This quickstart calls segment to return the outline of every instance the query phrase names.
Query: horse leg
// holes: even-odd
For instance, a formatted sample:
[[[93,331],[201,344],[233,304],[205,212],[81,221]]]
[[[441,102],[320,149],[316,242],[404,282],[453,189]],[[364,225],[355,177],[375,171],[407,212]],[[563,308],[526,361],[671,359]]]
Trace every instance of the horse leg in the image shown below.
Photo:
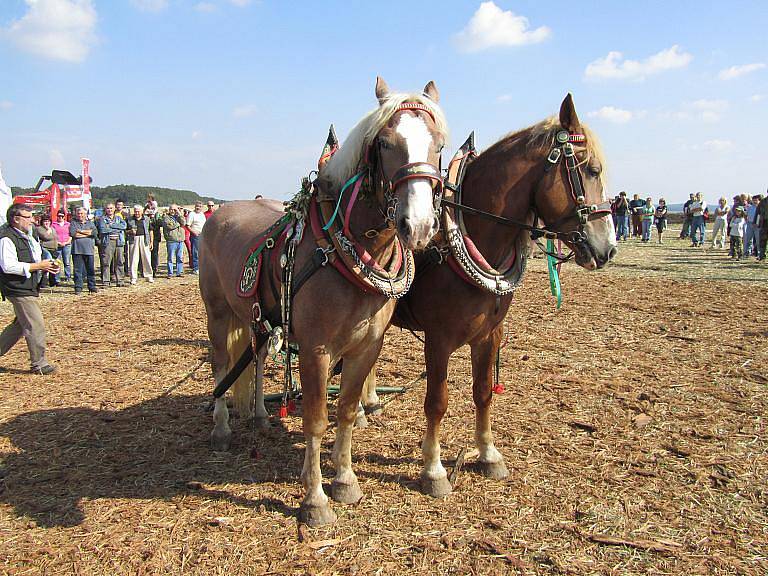
[[[326,383],[329,367],[329,355],[315,349],[307,349],[303,343],[300,355],[300,374],[302,385],[303,428],[306,442],[305,456],[301,478],[306,494],[300,506],[299,519],[310,526],[319,526],[335,522],[336,517],[322,488],[322,474],[320,464],[320,452],[323,436],[327,427],[327,414]]]
[[[439,441],[441,421],[447,409],[448,396],[447,383],[447,371],[450,352],[431,341],[427,338],[425,346],[425,354],[427,369],[427,390],[424,403],[424,409],[427,420],[427,428],[422,442],[423,466],[420,477],[422,492],[433,497],[442,497],[451,493],[452,489],[446,471],[441,462]]]
[[[212,363],[215,382],[219,383],[227,373],[228,369],[229,355],[227,348],[229,320],[230,311],[215,310],[205,302],[208,314],[208,333],[212,348]],[[229,423],[229,413],[224,394],[220,398],[216,398],[213,415],[214,427],[210,436],[211,446],[214,451],[225,451],[229,449],[232,433]]]
[[[255,387],[255,402],[254,421],[256,428],[265,429],[270,427],[269,419],[269,415],[265,407],[264,400],[264,370],[268,349],[268,343],[265,343],[259,350],[257,355],[256,362]]]
[[[484,340],[471,344],[471,354],[473,373],[473,398],[476,408],[475,441],[479,454],[478,458],[480,471],[486,476],[495,479],[505,479],[509,474],[501,454],[494,445],[490,419],[492,396],[492,386],[494,375],[494,365],[497,355],[503,331],[503,325],[499,324]]]
[[[342,373],[342,379],[337,407],[337,429],[332,458],[336,471],[336,475],[332,484],[332,496],[335,501],[350,504],[358,502],[362,497],[357,478],[352,468],[351,455],[352,433],[360,403],[360,397],[364,381],[377,357],[381,344],[371,354],[371,350],[366,350],[362,356],[354,357],[345,357],[344,369]]]
[[[373,415],[380,415],[382,412],[382,406],[379,398],[376,392],[377,382],[375,364],[364,381],[362,396],[362,405],[366,414]]]

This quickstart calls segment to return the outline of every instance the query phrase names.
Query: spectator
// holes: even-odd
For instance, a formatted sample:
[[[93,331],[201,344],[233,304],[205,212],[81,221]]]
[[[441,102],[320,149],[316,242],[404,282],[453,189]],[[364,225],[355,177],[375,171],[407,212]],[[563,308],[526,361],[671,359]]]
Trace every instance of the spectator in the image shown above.
[[[148,202],[145,214],[150,218],[151,240],[151,264],[153,277],[157,277],[157,273],[159,261],[159,251],[162,235],[162,225],[163,219],[156,209],[151,208],[151,203]]]
[[[757,208],[760,201],[762,199],[760,195],[754,195],[746,206],[746,225],[743,246],[745,256],[758,256],[758,243],[756,223],[757,219]]]
[[[46,214],[41,216],[41,223],[35,230],[42,249],[42,259],[54,260],[53,253],[55,253],[58,245],[58,241],[56,232],[51,225],[52,224],[50,215]],[[42,283],[43,286],[49,286],[53,287],[57,285],[56,275],[53,273],[43,274]]]
[[[155,215],[158,213],[158,203],[155,199],[154,195],[150,193],[150,194],[147,195],[147,199],[146,203],[152,210]]]
[[[57,237],[57,249],[53,257],[55,259],[60,259],[63,265],[66,283],[70,281],[72,276],[71,265],[71,256],[72,240],[69,233],[70,229],[70,224],[66,219],[66,214],[63,210],[59,210],[56,217],[56,221],[51,224],[56,233]],[[57,282],[60,281],[60,277],[61,271],[57,277]]]
[[[190,232],[189,228],[186,223],[188,217],[190,212],[188,209],[183,209],[183,215],[184,223],[183,227],[185,236],[184,240],[184,244],[188,257],[188,265],[191,270],[192,267],[192,257],[190,236]]]
[[[193,212],[189,213],[186,220],[186,224],[190,235],[190,246],[191,266],[194,274],[199,274],[199,266],[198,249],[199,237],[203,230],[206,220],[202,210],[202,203],[198,201],[195,204]]]
[[[655,208],[652,203],[652,198],[648,197],[645,202],[644,206],[640,207],[638,211],[641,217],[642,227],[642,242],[649,242],[651,237],[651,231],[655,212]]]
[[[134,286],[137,282],[137,276],[140,259],[141,261],[143,274],[149,283],[155,282],[153,276],[151,269],[151,257],[150,253],[151,231],[149,217],[145,215],[141,206],[137,204],[133,207],[134,212],[132,216],[128,218],[126,231],[129,248],[130,270],[130,284]]]
[[[203,213],[206,219],[206,220],[211,217],[216,209],[215,204],[214,202],[209,200],[207,203],[207,207],[208,209]]]
[[[182,248],[185,234],[184,230],[185,226],[185,221],[179,210],[178,205],[172,203],[167,212],[162,218],[163,235],[165,239],[167,248],[167,267],[169,280],[174,274],[174,262],[176,266],[175,276],[179,277],[183,276],[183,259]]]
[[[110,287],[110,280],[113,279],[118,287],[124,286],[123,279],[124,268],[123,257],[123,248],[125,244],[125,231],[127,227],[125,220],[117,213],[115,204],[109,203],[104,208],[104,215],[98,220],[97,225],[99,237],[99,242],[102,247],[102,255],[101,270],[102,284],[106,287]]]
[[[658,235],[658,243],[663,243],[663,234],[667,227],[667,219],[668,209],[664,198],[660,198],[658,207],[656,208],[654,216]]]
[[[768,190],[766,196],[759,202],[757,211],[758,213],[757,223],[756,225],[759,232],[758,253],[758,260],[763,261],[765,260],[766,250],[768,243]]]
[[[71,248],[74,273],[74,289],[76,296],[82,293],[84,280],[85,278],[90,293],[97,293],[94,260],[94,246],[98,232],[95,223],[87,218],[87,210],[83,207],[77,207],[75,217],[71,221],[69,227],[69,233],[72,240]]]
[[[130,214],[129,209],[125,206],[125,202],[121,199],[117,199],[115,205],[115,213],[121,217],[126,223]],[[123,269],[124,277],[129,275],[129,266],[128,243],[125,241],[122,248],[123,252]]]
[[[690,205],[694,202],[695,198],[695,194],[691,193],[689,196],[689,200],[684,203],[683,208],[683,224],[679,238],[684,239],[690,236],[691,232],[692,215],[690,211]]]
[[[694,201],[690,204],[689,209],[692,217],[691,222],[691,229],[690,234],[692,242],[691,246],[693,247],[697,246],[702,247],[705,240],[705,224],[704,213],[706,209],[706,203],[702,198],[701,192],[695,194]]]
[[[728,227],[727,218],[729,210],[727,204],[727,200],[725,197],[721,197],[714,211],[715,218],[713,230],[713,239],[712,248],[724,248],[725,239]]]
[[[745,208],[741,205],[734,207],[734,215],[731,220],[730,225],[730,230],[729,234],[730,238],[730,251],[729,251],[731,258],[741,259],[743,255],[742,248],[742,239],[744,235],[746,226],[745,219]]]
[[[629,206],[631,215],[632,229],[632,237],[640,237],[642,234],[642,216],[640,211],[645,205],[645,201],[639,198],[639,194],[634,194],[633,199],[629,202]]]
[[[32,207],[26,204],[12,204],[8,209],[6,215],[7,223],[0,226],[0,294],[11,303],[15,316],[13,320],[0,334],[0,356],[4,355],[24,336],[29,351],[32,373],[44,375],[57,371],[46,359],[46,333],[44,320],[37,300],[41,274],[57,272],[56,264],[51,260],[42,258],[42,248],[39,243],[32,235]]]
[[[616,223],[616,237],[617,241],[623,238],[626,242],[629,233],[628,229],[629,223],[629,207],[625,191],[621,191],[617,197],[617,199],[614,204]]]

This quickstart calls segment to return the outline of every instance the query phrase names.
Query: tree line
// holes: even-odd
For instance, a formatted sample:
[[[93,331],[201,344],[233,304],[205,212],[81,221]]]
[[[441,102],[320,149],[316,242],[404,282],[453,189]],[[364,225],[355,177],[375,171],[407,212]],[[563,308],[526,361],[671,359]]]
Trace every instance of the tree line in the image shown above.
[[[165,188],[160,187],[119,184],[103,187],[91,186],[91,190],[94,206],[99,207],[109,202],[114,202],[119,199],[123,200],[127,206],[137,204],[144,205],[149,194],[152,194],[160,206],[166,206],[172,203],[183,205],[190,205],[198,201],[206,202],[211,200],[220,205],[222,200],[211,197],[199,195],[194,191]],[[33,193],[34,189],[28,188],[12,187],[13,195],[24,195]]]

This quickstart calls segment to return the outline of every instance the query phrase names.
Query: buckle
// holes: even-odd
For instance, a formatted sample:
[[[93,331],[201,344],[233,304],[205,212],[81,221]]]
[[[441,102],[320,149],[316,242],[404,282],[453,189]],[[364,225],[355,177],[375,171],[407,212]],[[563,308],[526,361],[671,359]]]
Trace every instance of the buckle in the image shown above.
[[[552,164],[556,164],[559,160],[561,156],[562,152],[561,152],[560,148],[553,148],[547,157],[547,161]]]
[[[271,238],[267,238],[265,242],[265,246],[267,249],[271,249],[274,247],[275,243],[274,239],[270,237]]]
[[[365,238],[373,239],[379,236],[379,231],[375,229],[370,229],[364,233]]]
[[[572,144],[568,142],[563,145],[563,151],[565,156],[570,158],[571,157],[575,156],[575,150]]]

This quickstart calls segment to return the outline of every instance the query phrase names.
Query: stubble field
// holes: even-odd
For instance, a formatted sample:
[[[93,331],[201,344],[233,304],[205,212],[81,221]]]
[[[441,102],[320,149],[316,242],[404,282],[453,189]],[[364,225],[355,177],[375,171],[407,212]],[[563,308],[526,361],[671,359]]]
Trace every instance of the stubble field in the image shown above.
[[[76,297],[65,287],[40,299],[49,332],[49,355],[60,371],[49,377],[27,375],[28,355],[22,342],[0,361],[0,573],[23,574],[751,574],[768,574],[768,462],[766,430],[768,403],[768,266],[751,261],[730,262],[723,251],[693,248],[672,238],[663,245],[622,242],[617,262],[594,274],[567,264],[562,271],[563,308],[556,311],[542,260],[534,259],[509,313],[501,376],[507,392],[494,398],[494,430],[511,475],[506,481],[487,480],[471,469],[473,416],[468,348],[456,352],[448,374],[452,400],[443,427],[443,456],[450,474],[455,456],[466,447],[469,462],[457,472],[453,494],[439,501],[419,493],[420,437],[424,427],[421,345],[409,332],[390,330],[378,369],[379,385],[411,387],[404,395],[387,395],[384,413],[355,435],[352,458],[365,496],[356,506],[334,505],[339,520],[333,527],[311,530],[297,524],[303,444],[300,415],[274,421],[272,430],[258,434],[245,421],[233,420],[234,445],[226,454],[209,449],[211,379],[204,312],[194,276]],[[324,450],[324,476],[330,483],[333,412]],[[269,388],[279,390],[279,367],[268,365]],[[9,305],[1,304],[0,319],[4,325],[13,317]]]

